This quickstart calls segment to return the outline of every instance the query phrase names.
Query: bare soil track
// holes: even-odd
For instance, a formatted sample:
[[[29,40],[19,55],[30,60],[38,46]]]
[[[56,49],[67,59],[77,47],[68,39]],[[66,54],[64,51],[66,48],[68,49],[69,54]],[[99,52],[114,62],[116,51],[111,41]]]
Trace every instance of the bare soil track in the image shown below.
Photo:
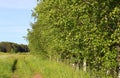
[[[35,78],[41,78],[43,77],[39,74],[36,74],[32,77]]]

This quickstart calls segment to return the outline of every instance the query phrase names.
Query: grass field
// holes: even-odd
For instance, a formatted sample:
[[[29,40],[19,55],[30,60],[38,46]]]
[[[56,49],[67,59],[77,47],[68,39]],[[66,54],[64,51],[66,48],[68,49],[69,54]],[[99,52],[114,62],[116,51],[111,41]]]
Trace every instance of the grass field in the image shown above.
[[[84,72],[79,70],[75,70],[71,67],[62,63],[58,62],[60,63],[54,61],[50,61],[46,59],[44,59],[40,57],[39,58],[35,56],[28,54],[12,54],[4,53],[0,53],[0,78],[34,78],[34,75],[38,74],[42,76],[42,78],[90,78],[89,74],[85,73]]]

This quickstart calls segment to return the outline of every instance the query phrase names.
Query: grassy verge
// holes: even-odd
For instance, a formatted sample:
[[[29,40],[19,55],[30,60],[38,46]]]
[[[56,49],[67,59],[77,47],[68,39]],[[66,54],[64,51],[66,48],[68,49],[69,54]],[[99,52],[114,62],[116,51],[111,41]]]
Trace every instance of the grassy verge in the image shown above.
[[[31,78],[36,74],[41,74],[43,78],[90,78],[89,74],[84,72],[80,70],[75,70],[71,67],[62,63],[58,63],[54,61],[51,61],[43,59],[39,57],[40,58],[31,55],[25,54],[1,54],[0,52],[0,78],[12,78],[14,76],[17,78]],[[18,60],[17,64],[15,65],[16,67],[14,68],[16,68],[13,74],[12,70],[13,64],[16,59]]]

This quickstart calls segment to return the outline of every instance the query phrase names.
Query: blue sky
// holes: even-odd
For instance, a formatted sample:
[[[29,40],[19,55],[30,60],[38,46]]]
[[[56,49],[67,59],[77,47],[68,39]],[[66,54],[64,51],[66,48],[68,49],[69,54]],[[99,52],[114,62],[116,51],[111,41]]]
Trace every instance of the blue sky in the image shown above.
[[[0,0],[0,42],[2,41],[6,41],[13,42],[21,44],[28,44],[26,40],[22,37],[25,36],[27,35],[27,29],[30,28],[30,22],[32,22],[31,11],[36,5],[36,0]]]

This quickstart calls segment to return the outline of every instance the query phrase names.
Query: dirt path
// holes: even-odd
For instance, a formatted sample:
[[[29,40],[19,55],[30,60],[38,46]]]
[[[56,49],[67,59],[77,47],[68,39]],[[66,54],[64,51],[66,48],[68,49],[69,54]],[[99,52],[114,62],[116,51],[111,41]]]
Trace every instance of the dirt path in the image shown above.
[[[43,77],[39,74],[36,74],[32,77],[35,78],[41,78]]]

